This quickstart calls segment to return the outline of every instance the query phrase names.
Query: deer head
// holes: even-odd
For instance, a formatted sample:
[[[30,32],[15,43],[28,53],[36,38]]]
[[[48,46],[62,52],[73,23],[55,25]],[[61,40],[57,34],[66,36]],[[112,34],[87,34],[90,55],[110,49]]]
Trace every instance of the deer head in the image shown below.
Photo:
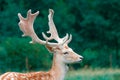
[[[69,47],[68,46],[68,45],[72,39],[72,35],[70,34],[71,35],[66,34],[66,36],[62,38],[60,38],[57,31],[54,23],[53,20],[54,11],[51,9],[49,9],[48,21],[49,21],[48,23],[49,27],[49,31],[46,32],[50,34],[50,37],[46,36],[45,33],[42,32],[42,34],[45,40],[42,40],[39,38],[38,37],[34,31],[33,26],[34,21],[36,17],[39,13],[39,11],[35,12],[37,13],[32,14],[30,9],[27,13],[27,18],[22,17],[20,13],[18,13],[18,16],[20,20],[19,24],[18,24],[22,32],[24,33],[23,36],[28,36],[32,38],[32,41],[29,43],[35,43],[35,42],[46,46],[47,49],[55,55],[59,56],[59,57],[61,61],[61,62],[66,63],[71,63],[80,61],[84,58],[83,57],[77,54]],[[51,40],[55,40],[58,42],[48,42]]]

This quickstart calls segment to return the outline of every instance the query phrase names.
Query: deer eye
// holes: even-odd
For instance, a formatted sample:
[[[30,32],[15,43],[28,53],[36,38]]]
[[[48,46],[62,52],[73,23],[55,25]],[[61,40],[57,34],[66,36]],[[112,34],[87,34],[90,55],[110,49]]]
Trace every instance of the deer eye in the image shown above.
[[[66,54],[70,54],[67,52],[63,53]]]

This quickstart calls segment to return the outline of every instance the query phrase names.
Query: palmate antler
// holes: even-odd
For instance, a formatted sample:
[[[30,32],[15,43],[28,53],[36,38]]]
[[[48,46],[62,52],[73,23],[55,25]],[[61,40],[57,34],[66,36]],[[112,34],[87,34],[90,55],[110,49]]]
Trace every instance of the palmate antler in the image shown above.
[[[27,13],[27,18],[22,17],[20,13],[18,13],[18,16],[20,20],[19,24],[18,24],[22,32],[24,33],[23,36],[28,36],[32,38],[32,41],[29,43],[35,43],[33,42],[39,43],[45,45],[45,44],[49,45],[54,46],[61,44],[67,43],[67,44],[71,41],[72,37],[71,34],[69,40],[68,38],[68,34],[65,34],[67,35],[63,38],[60,38],[57,31],[54,23],[53,20],[54,11],[51,9],[49,9],[49,13],[48,18],[49,22],[48,23],[49,27],[49,31],[46,33],[50,33],[51,35],[52,36],[48,37],[42,32],[43,37],[47,40],[46,41],[39,39],[35,32],[33,28],[34,21],[37,16],[39,13],[39,11],[35,12],[37,13],[32,14],[30,9]],[[53,39],[57,41],[59,43],[53,43],[47,41],[52,40],[53,40]]]

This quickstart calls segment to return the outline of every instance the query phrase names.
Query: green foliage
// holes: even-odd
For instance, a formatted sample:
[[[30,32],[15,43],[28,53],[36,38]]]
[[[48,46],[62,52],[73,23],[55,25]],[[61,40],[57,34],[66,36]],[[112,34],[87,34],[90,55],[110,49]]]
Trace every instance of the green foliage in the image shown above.
[[[3,54],[0,54],[0,67],[5,68],[0,70],[5,71],[5,69],[12,71],[16,71],[29,70],[27,71],[31,70],[46,69],[48,69],[50,67],[51,63],[51,57],[49,53],[48,55],[48,51],[47,51],[44,46],[36,44],[32,45],[34,44],[29,44],[28,41],[29,43],[29,39],[13,38],[8,38],[4,41],[3,41],[2,45],[4,46],[2,47],[0,47],[0,52]],[[41,67],[42,66],[44,67]]]

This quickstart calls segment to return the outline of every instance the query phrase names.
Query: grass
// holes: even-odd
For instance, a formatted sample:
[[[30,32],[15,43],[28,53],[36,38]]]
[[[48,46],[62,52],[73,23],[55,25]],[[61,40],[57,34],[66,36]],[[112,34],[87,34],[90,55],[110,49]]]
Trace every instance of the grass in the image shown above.
[[[65,80],[120,80],[120,69],[81,69],[83,70],[72,71],[68,72],[67,76],[66,76]]]
[[[75,71],[69,71],[66,76],[65,79],[66,80],[120,80],[120,69],[112,69],[108,68],[110,69],[83,69]]]

